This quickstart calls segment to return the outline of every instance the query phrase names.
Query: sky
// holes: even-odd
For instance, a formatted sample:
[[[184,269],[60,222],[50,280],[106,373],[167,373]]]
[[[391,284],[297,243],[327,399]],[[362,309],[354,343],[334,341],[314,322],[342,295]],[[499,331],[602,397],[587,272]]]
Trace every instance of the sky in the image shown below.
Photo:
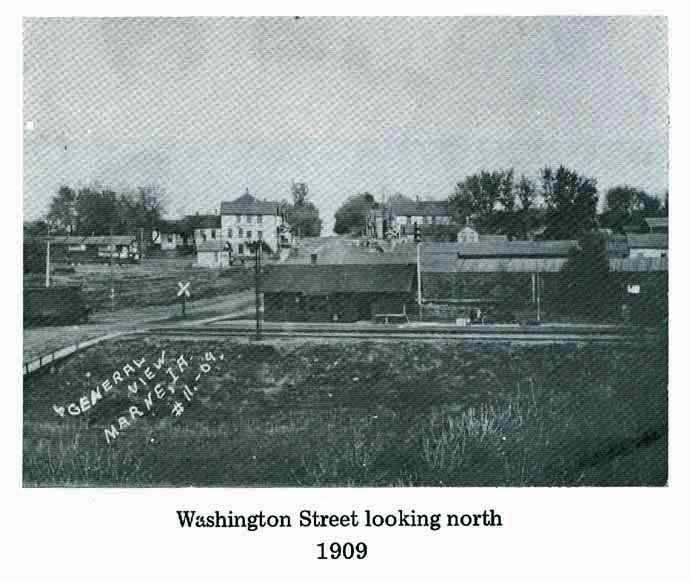
[[[324,222],[324,234],[331,233],[335,211],[349,195],[368,190],[379,199],[397,192],[426,199],[445,199],[464,177],[482,169],[515,168],[516,173],[537,179],[540,167],[562,164],[598,181],[600,196],[610,187],[626,183],[662,196],[668,187],[668,77],[667,20],[661,17],[281,18],[123,18],[28,19],[24,20],[24,219],[41,218],[61,183],[76,186],[97,182],[122,191],[142,185],[163,187],[168,217],[211,212],[248,190],[259,199],[289,199],[291,181],[305,181]]]

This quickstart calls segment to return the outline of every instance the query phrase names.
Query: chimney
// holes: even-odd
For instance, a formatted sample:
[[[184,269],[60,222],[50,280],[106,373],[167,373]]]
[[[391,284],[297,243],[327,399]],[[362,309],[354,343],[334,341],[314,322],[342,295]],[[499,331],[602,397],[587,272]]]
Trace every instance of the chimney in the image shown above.
[[[311,265],[315,265],[317,264],[318,254],[316,253],[311,253]]]

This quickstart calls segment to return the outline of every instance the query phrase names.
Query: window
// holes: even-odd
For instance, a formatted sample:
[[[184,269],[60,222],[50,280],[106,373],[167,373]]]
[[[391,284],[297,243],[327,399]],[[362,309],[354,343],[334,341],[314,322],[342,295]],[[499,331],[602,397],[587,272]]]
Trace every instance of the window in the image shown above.
[[[258,224],[262,224],[263,220],[263,216],[262,215],[258,215],[257,218],[257,222]]]
[[[252,215],[248,215],[247,218],[247,223],[252,224],[253,222],[253,217]]]
[[[431,223],[435,225],[436,223],[436,218],[437,217],[433,216],[431,218]]]
[[[167,237],[167,241],[168,243],[172,243],[173,241],[173,236],[172,234],[168,234]]]
[[[229,227],[227,235],[229,239],[233,237],[233,233],[232,228],[230,228]]]
[[[259,230],[258,232],[257,230],[257,238],[260,240],[264,239],[263,238],[263,231]]]
[[[238,237],[243,237],[243,230],[242,228],[238,228]]]
[[[409,225],[413,224],[412,223],[412,216],[407,216],[406,219],[406,223]]]
[[[235,217],[235,221],[238,223],[241,222],[242,216],[240,215],[236,215]]]
[[[246,233],[246,238],[248,239],[252,239],[252,232],[251,230],[247,230]]]
[[[428,216],[424,216],[423,219],[423,224],[427,225],[429,221],[428,220]]]
[[[239,245],[238,243],[238,254],[242,255],[243,253],[244,255],[244,245],[240,243]]]
[[[205,231],[202,231],[201,235],[203,242],[206,242],[207,240],[207,235]]]

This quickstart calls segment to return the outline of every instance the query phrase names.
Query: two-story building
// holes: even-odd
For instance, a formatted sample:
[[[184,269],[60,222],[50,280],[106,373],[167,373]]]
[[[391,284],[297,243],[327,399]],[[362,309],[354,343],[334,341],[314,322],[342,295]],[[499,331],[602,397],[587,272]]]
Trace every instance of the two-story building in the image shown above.
[[[412,240],[414,236],[414,229],[415,225],[428,228],[432,227],[447,227],[452,225],[448,201],[428,201],[401,199],[392,199],[385,207],[370,210],[367,220],[367,232],[370,237],[379,238],[384,238],[388,235],[403,240]]]
[[[289,237],[288,226],[281,215],[279,203],[274,201],[260,200],[251,195],[247,192],[235,200],[221,203],[221,237],[226,246],[235,257],[253,254],[251,243],[261,240],[273,252],[277,252],[282,247],[289,244]]]
[[[419,224],[420,225],[448,225],[451,223],[448,200],[436,201],[407,200],[400,199],[390,202],[390,210],[394,217],[394,221],[398,226]]]
[[[210,241],[221,240],[222,236],[221,223],[221,216],[218,214],[198,214],[187,216],[186,220],[188,221],[192,228],[194,244],[197,249],[203,243]]]

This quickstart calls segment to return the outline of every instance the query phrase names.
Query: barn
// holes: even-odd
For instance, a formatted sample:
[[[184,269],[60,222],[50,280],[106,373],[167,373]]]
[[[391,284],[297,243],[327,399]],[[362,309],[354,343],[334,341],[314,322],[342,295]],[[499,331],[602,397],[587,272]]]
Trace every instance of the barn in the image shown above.
[[[265,307],[265,319],[277,321],[347,321],[370,320],[377,314],[400,313],[412,313],[415,305],[416,271],[414,265],[398,264],[327,264],[317,265],[292,264],[267,267],[262,287]]]

